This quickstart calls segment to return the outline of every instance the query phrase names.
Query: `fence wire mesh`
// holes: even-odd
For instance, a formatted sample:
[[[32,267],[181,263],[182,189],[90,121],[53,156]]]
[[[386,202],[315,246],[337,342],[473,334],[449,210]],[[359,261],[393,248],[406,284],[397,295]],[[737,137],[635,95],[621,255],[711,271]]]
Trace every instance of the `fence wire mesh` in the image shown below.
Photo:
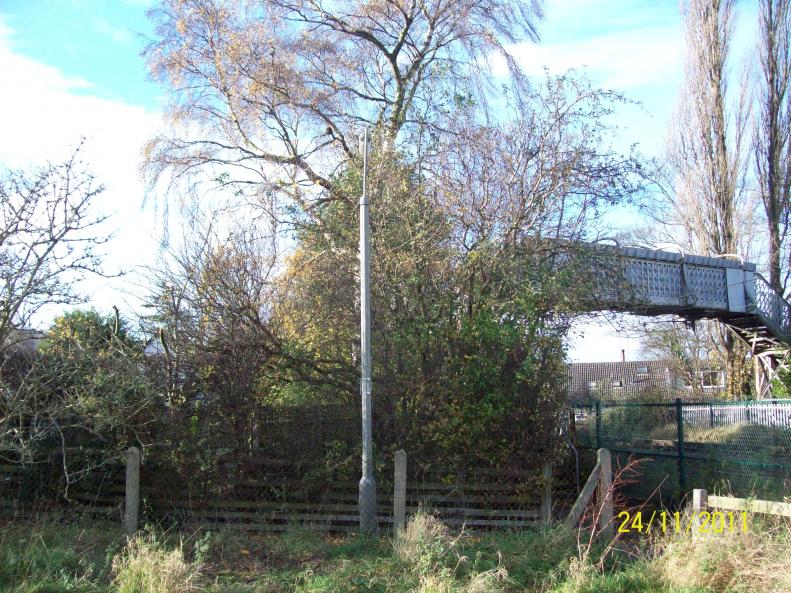
[[[227,441],[227,446],[208,446],[199,439],[179,444],[163,443],[147,448],[141,472],[142,512],[145,521],[234,524],[250,529],[279,530],[296,521],[336,529],[353,529],[357,526],[358,484],[360,476],[360,414],[356,406],[338,404],[265,408],[259,409],[246,437]],[[615,469],[639,458],[636,473],[624,476],[631,482],[622,492],[629,498],[673,505],[695,488],[782,501],[791,491],[791,400],[740,402],[673,402],[647,403],[597,402],[573,406],[571,433],[546,457],[552,461],[551,475],[553,514],[558,519],[568,511],[593,466],[593,450],[602,446],[612,450]],[[521,527],[536,523],[545,485],[544,468],[522,459],[508,465],[439,458],[433,451],[408,447],[407,513],[423,508],[439,515],[451,525],[480,528]],[[18,507],[32,500],[58,500],[63,508],[62,458],[56,449],[35,463],[0,465],[0,501],[6,507]],[[120,518],[124,493],[122,457],[115,463],[108,463],[76,480],[68,489],[68,508]],[[375,427],[375,465],[379,525],[388,528],[392,518],[393,454],[401,447],[391,431]],[[75,468],[80,455],[99,458],[103,453],[86,447],[72,454],[70,464]]]
[[[172,525],[223,524],[252,530],[278,531],[298,522],[333,530],[356,529],[359,522],[358,509],[361,421],[357,405],[325,405],[259,407],[245,437],[237,433],[233,439],[213,439],[211,447],[195,433],[178,443],[161,442],[146,448],[140,472],[141,520]],[[407,515],[423,510],[435,514],[452,527],[472,529],[521,528],[536,524],[546,483],[545,468],[526,458],[505,466],[494,460],[488,464],[437,455],[434,450],[407,447]],[[56,503],[59,511],[98,514],[119,519],[124,504],[124,472],[121,455],[70,485],[68,502],[61,498],[60,463],[56,452],[34,465],[8,464],[0,468],[0,500],[5,506],[25,513],[30,510],[26,503],[36,498]],[[563,517],[573,502],[592,465],[587,454],[562,443],[560,449],[546,456],[550,460],[553,516]],[[393,431],[381,426],[383,419],[375,417],[375,472],[377,483],[377,520],[382,529],[392,524],[394,452],[402,447]],[[524,434],[526,446],[540,446]],[[69,462],[74,466],[80,465],[77,457]]]
[[[658,500],[678,500],[694,488],[705,488],[710,491],[728,492],[741,497],[755,496],[772,500],[783,500],[791,491],[791,400],[776,400],[729,402],[676,402],[646,403],[599,402],[574,406],[574,422],[577,441],[582,447],[591,448],[605,447],[613,451],[617,464],[623,465],[630,459],[640,459],[638,473],[625,491],[632,499],[644,499],[652,495]]]

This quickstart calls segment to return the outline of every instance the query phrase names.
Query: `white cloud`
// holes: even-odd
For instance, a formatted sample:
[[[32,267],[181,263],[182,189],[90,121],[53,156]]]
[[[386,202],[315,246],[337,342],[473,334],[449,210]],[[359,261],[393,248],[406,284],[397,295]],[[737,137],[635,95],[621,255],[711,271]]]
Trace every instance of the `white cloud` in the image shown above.
[[[570,333],[569,346],[569,358],[571,362],[616,362],[622,359],[622,351],[627,360],[638,360],[643,359],[642,347],[639,340],[629,335],[619,327],[623,322],[620,315],[607,314],[605,319],[602,315],[591,318],[579,318]]]
[[[589,0],[573,0],[550,5],[543,31],[545,40],[537,44],[526,42],[508,48],[528,75],[537,80],[543,78],[544,69],[555,75],[574,69],[586,75],[597,87],[616,90],[640,105],[619,105],[611,123],[617,124],[620,129],[615,145],[624,151],[637,142],[641,151],[650,156],[658,154],[663,145],[666,126],[676,102],[683,71],[682,63],[684,47],[680,16],[674,11],[646,6],[629,10],[615,2],[604,11],[601,2]],[[505,62],[499,55],[492,58],[491,66],[496,75],[505,75],[507,68]]]
[[[545,67],[556,74],[584,66],[588,74],[600,86],[626,91],[646,86],[675,85],[680,79],[683,48],[683,33],[679,7],[632,0],[609,0],[605,3],[600,0],[556,0],[547,7],[546,18],[541,27],[542,41],[537,44],[523,43],[511,47],[510,51],[530,74],[540,75]],[[497,71],[504,71],[505,63],[499,58],[494,65]]]
[[[130,44],[134,39],[134,34],[128,28],[115,26],[106,19],[97,17],[93,22],[94,29],[99,33],[107,36],[117,43],[125,45]]]
[[[138,8],[146,8],[153,7],[157,0],[121,0],[123,4],[133,7]]]
[[[683,44],[678,27],[669,26],[649,27],[610,33],[573,41],[543,45],[524,43],[510,49],[529,74],[540,74],[545,67],[555,74],[584,65],[590,77],[603,87],[626,91],[642,86],[667,85],[677,84],[680,79]]]
[[[642,104],[641,108],[620,105],[614,120],[621,129],[617,144],[624,148],[636,141],[644,153],[651,155],[661,152],[667,123],[674,107],[683,72],[684,39],[681,19],[677,4],[670,5],[632,0],[558,0],[547,7],[547,20],[541,28],[545,41],[539,44],[523,43],[509,49],[529,75],[541,77],[545,68],[553,74],[561,74],[570,69],[582,69],[595,85],[618,91]],[[609,322],[601,316],[578,320],[569,340],[569,358],[576,362],[619,361],[622,349],[629,361],[642,357],[640,342],[617,328],[619,316],[608,315]],[[504,70],[506,64],[494,62],[495,70]],[[625,223],[620,213],[613,222],[621,225]]]
[[[125,270],[153,262],[157,252],[157,225],[152,212],[142,210],[144,187],[138,173],[141,147],[159,125],[160,116],[139,106],[97,96],[90,92],[95,88],[89,81],[64,75],[60,70],[15,52],[13,46],[13,31],[0,19],[0,70],[3,74],[3,89],[0,93],[0,163],[7,167],[22,168],[39,165],[48,160],[55,162],[63,160],[84,137],[86,142],[83,156],[100,182],[107,188],[96,204],[97,212],[111,214],[105,230],[115,230],[116,236],[106,247],[106,271]],[[137,306],[140,291],[133,277],[107,280],[93,278],[85,283],[83,292],[91,295],[91,304],[105,311],[113,304],[126,309]]]

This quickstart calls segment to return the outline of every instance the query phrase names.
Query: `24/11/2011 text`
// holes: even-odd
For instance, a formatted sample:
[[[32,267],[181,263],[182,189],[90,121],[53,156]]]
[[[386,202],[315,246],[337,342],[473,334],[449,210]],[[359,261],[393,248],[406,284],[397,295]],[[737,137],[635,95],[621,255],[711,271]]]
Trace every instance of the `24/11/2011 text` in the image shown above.
[[[619,533],[628,533],[635,532],[648,534],[653,529],[662,533],[732,533],[740,530],[744,532],[748,531],[747,512],[713,512],[688,513],[660,511],[654,511],[650,514],[639,511],[632,513],[624,511],[617,515]]]

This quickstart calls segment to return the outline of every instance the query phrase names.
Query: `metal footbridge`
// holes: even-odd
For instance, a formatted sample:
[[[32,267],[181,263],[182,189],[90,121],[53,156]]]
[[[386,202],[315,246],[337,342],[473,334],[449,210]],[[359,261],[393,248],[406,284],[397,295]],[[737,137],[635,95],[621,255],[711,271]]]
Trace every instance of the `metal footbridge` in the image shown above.
[[[586,243],[587,250],[594,255],[596,295],[592,309],[613,310],[651,316],[673,314],[688,320],[715,319],[729,327],[736,336],[746,344],[759,364],[762,376],[755,379],[760,398],[768,392],[770,382],[788,362],[791,345],[791,306],[756,270],[755,264],[741,261],[731,256],[713,257],[690,255],[667,251]]]

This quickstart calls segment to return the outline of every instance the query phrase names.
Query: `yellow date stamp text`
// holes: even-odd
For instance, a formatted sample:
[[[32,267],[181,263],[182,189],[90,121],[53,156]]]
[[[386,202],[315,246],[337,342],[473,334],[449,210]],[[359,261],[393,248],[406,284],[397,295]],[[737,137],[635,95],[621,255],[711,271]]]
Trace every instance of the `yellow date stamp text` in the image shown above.
[[[748,532],[747,512],[717,511],[711,512],[705,511],[694,513],[686,513],[663,511],[653,511],[649,512],[637,511],[622,511],[617,516],[618,533],[635,533],[648,534],[652,532],[665,534],[670,533],[720,533]]]

